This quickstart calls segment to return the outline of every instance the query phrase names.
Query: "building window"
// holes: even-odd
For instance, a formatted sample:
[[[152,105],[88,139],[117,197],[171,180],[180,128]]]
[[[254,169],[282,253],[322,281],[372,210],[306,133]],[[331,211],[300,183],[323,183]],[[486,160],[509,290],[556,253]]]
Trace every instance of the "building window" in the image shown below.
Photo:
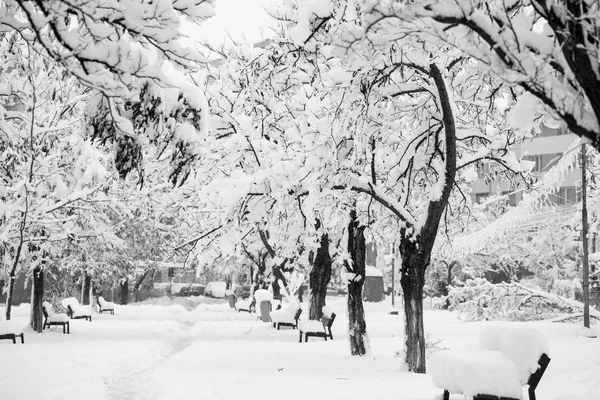
[[[562,153],[550,153],[552,154],[529,155],[523,157],[524,160],[534,161],[535,165],[531,172],[545,172],[549,170],[556,165],[562,156]]]
[[[477,168],[478,178],[481,179],[485,178],[486,175],[490,172],[489,165],[489,164],[485,163],[487,164],[478,163]]]
[[[549,200],[551,204],[560,205],[578,203],[581,199],[581,194],[574,185],[569,187],[561,187],[556,193],[549,195]]]
[[[569,134],[569,132],[566,126],[562,126],[555,128],[551,128],[544,125],[542,125],[541,128],[540,137],[548,137],[564,135]]]
[[[480,204],[484,202],[489,196],[489,193],[478,193],[476,194],[475,195],[476,203]]]
[[[552,154],[545,154],[541,156],[541,170],[543,171],[547,171],[551,169],[552,167],[556,165],[562,156],[562,153],[554,153]]]
[[[516,194],[509,191],[504,191],[501,193],[503,196],[507,196],[507,204],[512,206],[516,206],[517,203]]]
[[[524,160],[533,161],[535,162],[535,164],[531,171],[532,172],[541,172],[542,159],[542,155],[528,155],[523,157]]]

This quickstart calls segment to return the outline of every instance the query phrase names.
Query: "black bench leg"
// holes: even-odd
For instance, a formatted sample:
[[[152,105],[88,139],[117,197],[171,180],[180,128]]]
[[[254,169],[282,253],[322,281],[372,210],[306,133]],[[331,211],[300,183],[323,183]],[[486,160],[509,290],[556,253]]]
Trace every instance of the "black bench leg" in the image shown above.
[[[67,325],[67,334],[70,334],[70,325],[68,321],[66,325]]]
[[[302,331],[299,331],[299,342],[302,343]]]
[[[449,392],[448,390],[444,390],[443,399],[444,400],[449,400]]]
[[[22,333],[21,336],[21,343],[24,344],[24,333]]]
[[[14,335],[12,336],[13,344],[16,344],[16,336]]]

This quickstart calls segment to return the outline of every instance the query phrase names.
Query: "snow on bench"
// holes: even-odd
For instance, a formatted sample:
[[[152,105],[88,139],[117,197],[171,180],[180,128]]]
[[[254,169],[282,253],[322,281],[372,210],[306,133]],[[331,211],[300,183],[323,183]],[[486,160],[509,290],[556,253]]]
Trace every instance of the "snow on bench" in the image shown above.
[[[116,303],[112,302],[106,301],[103,296],[99,296],[97,299],[97,303],[99,308],[98,312],[102,314],[104,312],[110,312],[114,316],[115,304]]]
[[[436,386],[444,390],[444,400],[449,400],[449,393],[461,393],[476,400],[481,399],[505,398],[510,399],[523,399],[522,386],[529,384],[529,400],[535,400],[535,389],[549,362],[549,346],[545,335],[537,329],[521,324],[512,324],[508,325],[497,325],[485,327],[480,334],[479,349],[444,350],[433,354],[429,363],[429,372]]]
[[[238,300],[235,304],[235,309],[237,312],[241,312],[242,311],[250,313],[251,310],[250,309],[251,303],[246,300]]]
[[[67,315],[63,314],[58,314],[53,311],[52,306],[49,302],[45,301],[44,300],[42,309],[45,318],[43,326],[43,329],[49,328],[52,326],[62,326],[63,330],[63,334],[70,334],[70,330],[69,319]]]
[[[281,326],[291,326],[293,330],[298,327],[298,320],[303,310],[295,305],[289,305],[288,307],[277,310],[271,312],[271,320],[273,324],[273,327],[277,327],[277,330],[279,330]]]
[[[21,343],[24,344],[24,335],[23,333],[24,329],[24,325],[11,321],[0,321],[0,339],[8,339],[13,341],[13,344],[16,344],[16,338],[19,337],[21,338]]]
[[[62,300],[61,303],[66,310],[67,308],[67,313],[71,319],[79,319],[83,318],[87,320],[92,321],[92,305],[81,305],[78,300],[74,297],[70,297]]]
[[[300,335],[299,336],[299,342],[302,342],[302,338],[304,333],[304,341],[307,342],[309,337],[323,337],[326,342],[328,337],[333,341],[333,336],[331,330],[332,325],[337,315],[328,307],[323,307],[323,317],[319,320],[308,320],[299,322],[298,327]]]

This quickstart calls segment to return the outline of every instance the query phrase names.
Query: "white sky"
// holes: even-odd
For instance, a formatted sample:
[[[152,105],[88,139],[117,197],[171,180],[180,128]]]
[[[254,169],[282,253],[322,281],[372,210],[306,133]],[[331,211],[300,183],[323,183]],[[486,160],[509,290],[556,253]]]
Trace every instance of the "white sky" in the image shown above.
[[[266,5],[273,3],[273,0],[216,0],[216,15],[204,23],[200,30],[200,35],[205,38],[211,43],[217,44],[222,42],[226,36],[226,32],[236,39],[240,40],[245,38],[250,43],[259,41],[269,36],[269,30],[268,26],[270,18],[263,8],[263,3]]]

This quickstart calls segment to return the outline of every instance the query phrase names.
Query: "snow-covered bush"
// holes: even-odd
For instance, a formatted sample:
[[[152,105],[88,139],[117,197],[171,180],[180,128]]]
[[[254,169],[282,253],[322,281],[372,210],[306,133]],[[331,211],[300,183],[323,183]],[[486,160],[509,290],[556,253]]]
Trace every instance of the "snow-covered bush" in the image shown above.
[[[518,283],[507,283],[493,284],[481,278],[469,280],[461,287],[452,287],[448,295],[449,309],[460,313],[461,318],[466,321],[489,320],[506,320],[517,321],[544,320],[580,311],[579,303],[564,298],[560,296],[528,288]]]

